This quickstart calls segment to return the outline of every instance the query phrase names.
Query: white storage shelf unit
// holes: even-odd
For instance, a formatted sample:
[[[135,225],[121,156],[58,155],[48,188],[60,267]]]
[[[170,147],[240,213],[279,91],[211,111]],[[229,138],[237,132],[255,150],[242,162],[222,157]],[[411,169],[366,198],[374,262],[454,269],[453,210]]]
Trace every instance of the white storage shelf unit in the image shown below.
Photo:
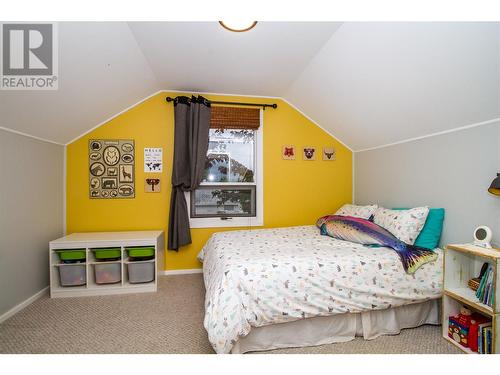
[[[500,318],[500,304],[498,303],[500,296],[498,288],[498,281],[500,261],[500,251],[493,249],[483,249],[476,246],[468,245],[448,245],[446,248],[444,262],[444,285],[443,308],[443,337],[447,340],[461,349],[468,353],[474,353],[469,349],[463,347],[448,337],[448,317],[459,313],[461,306],[465,305],[472,310],[486,316],[491,318],[492,322],[492,334],[493,332],[492,345],[493,353],[500,353],[500,334],[499,330]],[[489,306],[480,302],[476,296],[474,291],[468,287],[468,281],[473,278],[478,277],[482,266],[486,262],[493,265],[494,275],[493,287],[495,292],[493,305]]]
[[[148,292],[157,292],[158,271],[163,270],[163,256],[164,236],[163,231],[131,231],[129,232],[105,232],[83,233],[74,233],[50,242],[49,247],[50,277],[50,294],[52,298],[133,293]],[[128,256],[127,248],[144,246],[155,247],[154,258],[145,262],[154,263],[154,280],[146,283],[131,283],[128,278],[128,266],[131,262]],[[59,270],[60,265],[68,267],[85,266],[86,284],[79,286],[62,286],[60,281]],[[110,263],[120,264],[121,281],[117,283],[103,284],[96,283],[95,276],[95,266]],[[85,249],[86,259],[84,263],[66,264],[61,262],[56,250],[70,250],[72,249]],[[97,261],[94,255],[94,249],[113,248],[120,248],[122,259],[114,261]]]

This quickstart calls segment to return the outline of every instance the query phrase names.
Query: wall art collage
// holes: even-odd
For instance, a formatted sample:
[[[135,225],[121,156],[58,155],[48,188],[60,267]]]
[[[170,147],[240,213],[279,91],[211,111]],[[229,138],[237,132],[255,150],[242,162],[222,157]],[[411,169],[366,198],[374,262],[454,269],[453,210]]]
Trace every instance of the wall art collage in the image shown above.
[[[102,199],[135,198],[135,151],[134,140],[108,140],[98,139],[96,140],[89,140],[89,195],[91,199]]]
[[[316,160],[317,148],[313,146],[304,146],[301,150],[302,160],[308,161],[312,161]],[[297,155],[297,150],[294,145],[284,145],[282,148],[282,158],[285,160],[295,160]],[[334,161],[336,157],[335,149],[332,147],[322,147],[322,161]]]

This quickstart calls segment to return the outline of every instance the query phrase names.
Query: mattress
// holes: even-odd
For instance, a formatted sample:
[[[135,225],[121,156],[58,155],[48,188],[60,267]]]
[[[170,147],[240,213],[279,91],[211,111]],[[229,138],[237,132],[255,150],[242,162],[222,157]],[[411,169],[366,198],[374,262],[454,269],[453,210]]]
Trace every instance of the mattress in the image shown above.
[[[411,275],[406,274],[395,251],[387,248],[371,248],[321,235],[315,225],[283,228],[234,231],[215,233],[197,256],[203,263],[204,280],[206,289],[204,325],[213,348],[218,353],[229,353],[239,338],[247,335],[252,328],[314,317],[379,310],[422,302],[440,297],[442,292],[442,250],[436,249],[438,260],[424,265]]]

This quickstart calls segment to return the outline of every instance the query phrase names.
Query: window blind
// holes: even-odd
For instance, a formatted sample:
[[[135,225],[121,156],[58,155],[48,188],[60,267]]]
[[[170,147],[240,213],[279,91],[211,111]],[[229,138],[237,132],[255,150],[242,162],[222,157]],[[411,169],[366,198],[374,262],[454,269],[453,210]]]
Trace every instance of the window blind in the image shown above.
[[[226,106],[212,106],[211,111],[210,128],[223,129],[240,129],[257,130],[260,125],[260,109],[256,108],[224,107]]]

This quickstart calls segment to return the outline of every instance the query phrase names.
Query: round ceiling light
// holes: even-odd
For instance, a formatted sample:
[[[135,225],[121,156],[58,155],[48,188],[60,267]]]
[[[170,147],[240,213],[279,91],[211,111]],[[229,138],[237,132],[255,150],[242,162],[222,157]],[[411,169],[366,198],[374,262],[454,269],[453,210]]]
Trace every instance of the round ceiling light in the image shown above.
[[[257,23],[257,21],[228,21],[230,22],[223,21],[219,21],[220,25],[226,29],[230,31],[237,32],[243,32],[248,31],[255,27]]]

